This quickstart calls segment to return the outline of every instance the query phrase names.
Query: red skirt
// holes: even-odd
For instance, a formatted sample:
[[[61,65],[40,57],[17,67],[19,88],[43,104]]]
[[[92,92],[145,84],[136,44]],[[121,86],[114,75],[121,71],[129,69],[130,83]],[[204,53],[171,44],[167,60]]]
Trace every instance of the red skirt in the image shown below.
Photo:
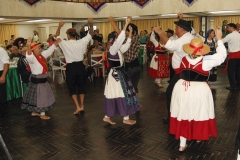
[[[214,117],[214,119],[212,119],[201,121],[197,121],[191,120],[193,121],[184,120],[178,121],[177,118],[170,117],[170,125],[169,132],[170,134],[174,134],[176,139],[179,139],[181,135],[183,137],[184,137],[188,140],[209,140],[210,136],[217,137],[216,121]]]
[[[148,75],[154,78],[168,78],[169,76],[169,61],[167,59],[165,54],[155,54],[152,59],[150,66],[150,68],[148,72]]]

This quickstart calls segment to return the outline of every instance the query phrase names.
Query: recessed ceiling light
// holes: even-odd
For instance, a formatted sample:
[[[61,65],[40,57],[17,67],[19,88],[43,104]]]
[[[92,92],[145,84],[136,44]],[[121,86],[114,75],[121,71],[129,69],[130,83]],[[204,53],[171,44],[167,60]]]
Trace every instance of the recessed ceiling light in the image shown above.
[[[35,20],[25,21],[28,22],[39,22],[50,21],[52,19],[41,19],[39,20]]]
[[[163,16],[177,16],[177,14],[162,14],[164,15],[160,15]]]
[[[234,13],[238,11],[213,11],[208,13],[215,14],[228,13]]]

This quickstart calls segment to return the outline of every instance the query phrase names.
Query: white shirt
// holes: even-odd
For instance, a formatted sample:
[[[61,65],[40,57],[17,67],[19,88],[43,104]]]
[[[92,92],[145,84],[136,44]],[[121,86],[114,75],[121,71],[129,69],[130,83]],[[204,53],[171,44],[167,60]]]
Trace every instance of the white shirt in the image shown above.
[[[131,38],[127,38],[127,39],[126,43],[122,44],[121,48],[120,49],[121,53],[125,53],[129,48],[131,44],[131,40],[133,40]]]
[[[181,37],[175,40],[168,40],[166,44],[165,43],[165,48],[169,50],[174,51],[174,53],[172,59],[172,65],[174,69],[176,69],[180,67],[181,61],[183,57],[187,55],[188,54],[184,52],[182,48],[183,45],[189,43],[190,43],[190,41],[194,38],[190,32],[185,33],[182,37]]]
[[[109,49],[109,51],[111,55],[115,55],[118,54],[120,61],[121,67],[123,64],[123,58],[121,53],[123,51],[123,49],[129,50],[128,49],[130,46],[131,39],[129,37],[127,41],[129,43],[125,43],[125,46],[122,48],[121,48],[122,46],[125,39],[125,32],[123,29],[113,44]],[[120,53],[120,48],[121,50],[121,51]]]
[[[240,35],[237,31],[233,31],[233,32],[229,34],[222,40],[224,44],[225,43],[228,43],[228,46],[229,52],[235,52],[240,51]]]
[[[92,38],[90,34],[88,33],[84,38],[77,40],[70,40],[66,41],[64,40],[59,36],[56,38],[60,38],[62,40],[59,44],[59,45],[62,50],[65,57],[66,62],[69,63],[83,61],[84,57],[84,54],[87,48],[87,46],[89,42]]]
[[[222,40],[220,40],[216,43],[218,43],[218,48],[217,46],[216,53],[213,55],[208,55],[197,57],[199,58],[192,59],[187,55],[186,57],[189,63],[193,65],[196,65],[194,64],[198,63],[203,57],[202,68],[204,71],[209,71],[214,67],[218,66],[225,61],[227,54],[227,52]]]
[[[9,57],[6,51],[1,47],[0,48],[0,71],[2,71],[4,67],[4,64],[9,64]]]
[[[32,52],[31,55],[28,55],[28,53],[26,53],[26,59],[28,62],[30,66],[32,74],[35,75],[37,75],[42,74],[43,68],[41,64],[40,64]],[[50,56],[54,51],[56,48],[57,47],[53,44],[52,46],[48,48],[49,49],[44,51],[40,54],[46,58]]]
[[[34,42],[39,42],[39,38],[38,35],[33,35],[32,40]]]

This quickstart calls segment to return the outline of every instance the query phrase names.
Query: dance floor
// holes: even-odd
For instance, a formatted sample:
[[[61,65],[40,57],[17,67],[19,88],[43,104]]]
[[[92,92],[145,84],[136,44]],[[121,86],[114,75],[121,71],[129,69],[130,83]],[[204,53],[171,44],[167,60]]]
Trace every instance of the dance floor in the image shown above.
[[[9,102],[5,117],[0,118],[0,132],[11,155],[14,160],[99,160],[182,160],[235,160],[237,153],[234,145],[240,116],[239,91],[230,92],[224,88],[228,85],[227,74],[221,72],[223,67],[218,68],[218,81],[210,83],[214,99],[218,133],[218,137],[202,142],[198,144],[194,141],[187,141],[188,147],[184,153],[178,153],[179,141],[168,133],[168,125],[162,123],[162,118],[165,118],[167,114],[166,107],[166,98],[165,94],[168,79],[163,80],[164,88],[160,88],[154,84],[154,80],[147,75],[148,66],[144,66],[139,85],[139,100],[142,107],[141,111],[129,117],[138,121],[133,127],[122,123],[122,117],[118,117],[112,118],[117,124],[113,126],[102,121],[104,115],[102,112],[104,87],[105,81],[101,78],[95,78],[93,83],[88,83],[87,87],[88,91],[85,101],[85,116],[77,116],[73,115],[74,105],[68,94],[66,83],[61,81],[60,72],[54,82],[49,77],[49,81],[54,93],[56,100],[56,106],[47,113],[52,118],[49,120],[42,120],[38,117],[31,117],[29,112],[20,109],[21,99],[15,99]],[[0,146],[0,160],[8,159],[4,151]]]

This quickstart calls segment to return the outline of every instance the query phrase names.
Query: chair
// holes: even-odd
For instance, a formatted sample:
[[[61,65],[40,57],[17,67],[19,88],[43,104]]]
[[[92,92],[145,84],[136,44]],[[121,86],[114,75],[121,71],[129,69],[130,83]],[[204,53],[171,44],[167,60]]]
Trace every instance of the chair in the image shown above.
[[[55,72],[56,70],[60,70],[61,72],[62,67],[60,66],[56,66],[53,64],[53,60],[51,56],[50,55],[49,64],[51,66],[53,74],[53,82],[55,77]],[[62,77],[62,79],[63,79],[63,78]]]
[[[59,60],[61,69],[62,79],[63,82],[63,75],[65,80],[66,80],[66,62],[64,62],[65,57],[63,56],[65,55],[59,55]]]
[[[102,56],[102,54],[91,54],[91,68],[92,66],[95,70],[96,68],[96,73],[98,76],[98,69],[101,68],[102,68],[103,79],[104,77],[105,79],[105,68],[103,60],[104,62],[104,60]],[[102,58],[100,60],[96,60],[99,58]],[[93,80],[93,77],[92,78]]]
[[[147,62],[147,58],[146,45],[145,44],[141,44],[140,47],[141,48],[142,46],[143,52],[141,56],[142,58],[142,64],[145,64]]]

